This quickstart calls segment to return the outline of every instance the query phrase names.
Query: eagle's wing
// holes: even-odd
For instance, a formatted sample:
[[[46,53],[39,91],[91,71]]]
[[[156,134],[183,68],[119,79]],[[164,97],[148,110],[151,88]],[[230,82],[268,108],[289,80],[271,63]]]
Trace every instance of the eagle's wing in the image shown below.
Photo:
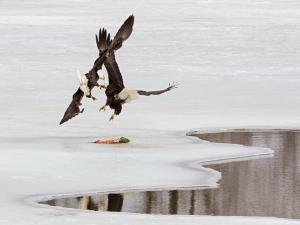
[[[84,111],[82,110],[80,110],[79,106],[81,105],[81,101],[84,95],[83,91],[79,88],[78,89],[73,95],[73,98],[62,119],[60,122],[60,125],[74,117],[80,113]]]
[[[128,39],[132,32],[133,28],[134,21],[134,17],[135,16],[131,15],[125,21],[119,29],[114,38],[111,42],[108,48],[105,61],[104,60],[104,64],[108,73],[109,81],[109,90],[106,90],[112,94],[114,94],[119,93],[124,87],[123,79],[117,63],[116,61],[114,52],[119,49],[122,45],[123,42]],[[101,51],[100,50],[105,51],[105,50],[99,48],[99,53]]]
[[[96,37],[96,44],[99,51],[99,56],[94,63],[93,67],[92,68],[86,75],[86,76],[89,80],[89,81],[88,85],[91,90],[94,86],[96,86],[99,79],[99,76],[97,72],[98,70],[102,69],[102,66],[105,60],[105,55],[112,41],[110,37],[110,35],[106,30],[105,28],[100,29],[98,35],[99,36],[95,35]]]
[[[105,28],[100,28],[98,36],[96,34],[96,42],[99,52],[99,57],[103,57],[102,56],[107,50],[111,44],[112,40],[111,41],[110,35],[106,30]]]
[[[114,38],[110,46],[110,50],[111,49],[115,51],[119,49],[122,45],[123,42],[128,39],[132,32],[133,31],[134,17],[133,15],[132,15],[128,17],[119,29]]]
[[[173,89],[178,87],[178,84],[176,83],[171,83],[173,84],[169,84],[169,85],[166,89],[154,91],[149,91],[137,90],[138,94],[141,95],[147,96],[154,95],[159,95],[163,93],[167,92]]]

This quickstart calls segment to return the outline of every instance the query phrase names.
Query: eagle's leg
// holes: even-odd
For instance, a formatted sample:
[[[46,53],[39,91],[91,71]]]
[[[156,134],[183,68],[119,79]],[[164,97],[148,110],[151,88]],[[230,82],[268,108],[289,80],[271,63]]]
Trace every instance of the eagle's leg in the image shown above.
[[[109,121],[112,121],[115,117],[116,116],[115,111],[110,118]]]
[[[100,88],[101,89],[107,90],[106,89],[108,85],[106,84],[101,84],[97,83],[96,86]]]
[[[106,109],[107,105],[103,105],[105,106],[100,107],[99,111],[106,111]]]
[[[90,93],[89,95],[86,95],[86,97],[90,98],[94,101],[98,99],[95,97]]]

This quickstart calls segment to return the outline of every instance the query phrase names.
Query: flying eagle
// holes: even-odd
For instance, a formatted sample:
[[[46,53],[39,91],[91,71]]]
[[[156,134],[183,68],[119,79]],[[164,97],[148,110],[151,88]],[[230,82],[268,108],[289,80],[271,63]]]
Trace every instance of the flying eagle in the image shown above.
[[[132,20],[131,29],[132,32],[133,16],[130,16],[124,23],[120,28],[118,32],[113,41],[111,40],[110,36],[104,28],[99,30],[99,38],[96,34],[96,41],[99,52],[99,57],[96,59],[92,68],[88,73],[84,74],[77,70],[80,85],[77,91],[73,95],[72,101],[65,112],[63,117],[59,123],[60,125],[81,113],[85,110],[80,108],[82,99],[85,96],[94,100],[96,99],[91,92],[94,87],[106,88],[106,86],[98,84],[99,78],[104,79],[104,76],[99,76],[99,72],[101,69],[103,64],[110,52],[114,52],[116,50],[120,48],[124,40],[128,38],[131,33],[131,31],[127,37],[123,34],[128,31],[128,27]],[[121,38],[123,40],[118,40]]]
[[[155,91],[148,91],[129,89],[125,87],[122,76],[115,58],[115,53],[122,45],[124,41],[128,39],[132,32],[133,28],[134,21],[134,17],[132,14],[123,24],[118,31],[115,36],[113,40],[110,39],[110,35],[104,28],[99,30],[99,36],[96,35],[96,41],[99,51],[99,55],[104,55],[105,59],[104,64],[108,74],[109,84],[107,85],[105,93],[107,97],[106,104],[99,109],[101,111],[105,111],[107,106],[114,110],[113,114],[110,118],[110,120],[113,120],[115,116],[120,114],[122,110],[122,105],[136,99],[141,95],[147,96],[154,95],[159,95],[163,93],[171,90],[177,87],[177,84],[170,84],[166,89]]]
[[[106,104],[99,109],[104,111],[106,106],[108,106],[114,110],[114,114],[110,117],[111,121],[115,115],[119,115],[122,110],[122,104],[127,103],[135,99],[141,95],[149,96],[152,95],[159,95],[172,89],[178,86],[175,84],[171,84],[165,89],[157,91],[151,91],[133,90],[125,88],[122,76],[115,58],[115,52],[120,49],[123,43],[132,33],[134,21],[134,16],[130,15],[120,28],[113,39],[110,38],[110,34],[103,28],[99,30],[98,37],[96,34],[96,42],[99,52],[99,56],[94,63],[93,67],[87,74],[83,74],[78,70],[78,76],[80,85],[77,91],[73,94],[73,98],[62,119],[59,124],[61,124],[76,116],[84,111],[84,109],[80,109],[82,98],[85,96],[94,100],[96,99],[91,92],[94,87],[97,87],[105,89],[105,93],[107,97]],[[104,64],[108,73],[109,85],[98,84],[99,78],[104,79],[104,76],[99,76],[99,72],[102,68],[103,64]]]

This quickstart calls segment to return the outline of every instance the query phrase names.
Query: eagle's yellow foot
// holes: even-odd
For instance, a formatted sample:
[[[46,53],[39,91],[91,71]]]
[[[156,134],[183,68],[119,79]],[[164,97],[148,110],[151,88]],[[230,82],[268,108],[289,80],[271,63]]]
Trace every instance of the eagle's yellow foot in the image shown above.
[[[104,84],[99,86],[101,88],[99,89],[103,89],[106,90],[108,85]]]
[[[115,113],[110,117],[109,121],[112,121],[115,117]]]
[[[106,105],[102,106],[99,110],[100,111],[106,111]]]

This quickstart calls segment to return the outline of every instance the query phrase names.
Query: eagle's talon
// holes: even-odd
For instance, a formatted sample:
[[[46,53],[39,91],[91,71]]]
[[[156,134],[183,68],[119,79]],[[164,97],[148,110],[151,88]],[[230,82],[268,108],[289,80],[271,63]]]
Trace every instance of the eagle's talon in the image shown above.
[[[99,110],[101,112],[102,111],[106,111],[106,105],[102,106]]]
[[[101,85],[99,86],[102,91],[102,89],[106,90],[107,89],[107,85]]]
[[[115,118],[115,114],[114,114],[110,117],[109,121],[111,121]]]

